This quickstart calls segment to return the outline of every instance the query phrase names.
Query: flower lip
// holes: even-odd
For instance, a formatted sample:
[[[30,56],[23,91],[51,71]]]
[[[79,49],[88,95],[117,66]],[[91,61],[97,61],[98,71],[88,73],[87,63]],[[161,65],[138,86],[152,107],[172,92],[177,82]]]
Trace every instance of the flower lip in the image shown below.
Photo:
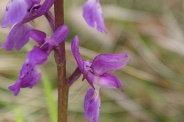
[[[92,122],[97,122],[98,120],[100,108],[100,99],[99,94],[96,94],[94,89],[92,88],[91,88],[87,90],[84,100],[84,108],[85,118],[88,120],[90,120],[90,116],[92,118]]]
[[[15,96],[19,94],[20,90],[20,88],[24,88],[28,87],[31,88],[35,85],[40,81],[42,74],[41,76],[41,72],[38,67],[39,65],[43,65],[47,60],[48,56],[48,54],[38,47],[37,46],[33,46],[35,47],[27,54],[27,59],[23,65],[20,71],[20,74],[18,79],[15,83],[15,84],[9,87],[9,90],[13,91]]]
[[[14,85],[8,87],[9,90],[13,91],[15,96],[17,96],[19,94],[20,90],[20,88],[24,88],[28,87],[31,88],[39,82],[41,78],[41,74],[40,70],[35,67],[34,67],[30,64],[28,63],[30,62],[25,62],[23,66],[22,67],[21,72],[20,70],[20,75],[18,79],[15,83]]]

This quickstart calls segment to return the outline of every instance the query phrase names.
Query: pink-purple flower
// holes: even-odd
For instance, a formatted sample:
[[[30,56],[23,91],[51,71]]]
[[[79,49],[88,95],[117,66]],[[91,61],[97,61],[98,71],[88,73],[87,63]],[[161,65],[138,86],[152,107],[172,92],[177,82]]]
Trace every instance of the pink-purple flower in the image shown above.
[[[6,5],[6,10],[4,15],[2,23],[2,27],[6,27],[10,24],[11,25],[13,25],[17,23],[21,22],[26,15],[31,9],[31,8],[37,6],[35,5],[39,5],[40,1],[41,0],[10,0],[7,6]]]
[[[80,70],[84,77],[92,87],[87,92],[85,96],[84,103],[84,107],[85,115],[87,120],[90,120],[90,117],[92,117],[92,122],[98,122],[98,118],[100,109],[100,96],[99,92],[100,88],[118,88],[120,87],[124,92],[124,89],[120,80],[114,75],[108,72],[115,70],[118,70],[122,68],[126,65],[128,64],[129,60],[128,56],[126,53],[118,54],[101,54],[95,57],[93,61],[91,62],[87,60],[88,61],[84,61],[81,57],[80,53],[79,52],[79,46],[78,48],[79,42],[79,38],[76,36],[75,36],[72,42],[71,49],[72,47],[72,52],[75,58],[78,65],[79,70]],[[73,75],[74,79],[75,79],[80,76],[80,72],[78,72],[74,77]],[[72,80],[67,82],[69,83],[73,82],[73,79],[71,78],[69,79]]]
[[[27,54],[27,59],[23,65],[21,71],[20,70],[20,75],[18,79],[15,84],[9,87],[9,90],[13,91],[15,96],[20,92],[20,88],[24,88],[28,87],[31,88],[39,82],[41,78],[41,72],[38,67],[39,65],[43,65],[47,60],[48,56],[48,53],[47,53],[43,50],[40,48],[36,46]]]
[[[39,82],[41,78],[41,72],[38,67],[46,63],[48,57],[53,48],[56,47],[66,39],[68,35],[69,30],[67,26],[66,25],[62,25],[57,29],[51,38],[46,38],[46,37],[43,32],[35,30],[33,30],[34,32],[32,35],[33,39],[37,40],[37,42],[41,42],[42,40],[46,40],[43,42],[45,42],[44,44],[42,43],[42,44],[38,46],[34,46],[32,50],[27,54],[27,58],[20,71],[20,75],[18,79],[15,83],[15,84],[9,87],[9,90],[13,91],[15,96],[19,94],[20,90],[20,88],[31,88]],[[42,38],[45,37],[44,39]]]
[[[43,39],[45,38],[45,34],[36,30],[33,29],[27,22],[31,21],[37,17],[38,17],[47,13],[54,2],[54,0],[45,0],[45,1],[41,6],[40,4],[40,0],[10,0],[6,8],[6,10],[3,18],[2,27],[6,27],[9,25],[13,25],[8,36],[6,41],[3,43],[2,47],[8,50],[12,50],[14,48],[18,50],[19,50],[29,41],[29,37],[33,37],[33,40],[35,35],[40,35],[36,37],[38,37],[41,39],[35,40],[40,45],[44,44],[43,43]]]
[[[4,15],[2,23],[2,27],[6,27],[10,24],[12,25],[19,22],[23,19],[27,12],[28,6],[28,5],[25,0],[10,0],[7,6],[6,5],[6,10]]]
[[[106,32],[106,28],[105,28],[103,16],[100,3],[99,4],[99,0],[88,0],[83,6],[83,16],[85,20],[89,26],[94,28],[96,26],[98,31],[102,32]]]

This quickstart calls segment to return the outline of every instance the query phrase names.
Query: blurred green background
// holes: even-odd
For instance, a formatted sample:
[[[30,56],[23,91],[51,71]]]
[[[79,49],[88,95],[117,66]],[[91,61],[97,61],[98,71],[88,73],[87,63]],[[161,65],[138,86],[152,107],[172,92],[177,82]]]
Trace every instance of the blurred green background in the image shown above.
[[[65,22],[70,28],[70,34],[66,41],[67,69],[67,77],[71,74],[76,67],[75,59],[73,57],[70,48],[70,43],[74,35],[78,35],[80,39],[80,51],[84,59],[92,60],[98,53],[118,53],[127,52],[131,60],[129,64],[121,70],[113,72],[124,83],[125,92],[122,93],[120,89],[101,89],[100,93],[101,97],[101,108],[99,122],[184,122],[184,34],[184,0],[100,0],[107,29],[107,34],[98,33],[95,29],[89,28],[82,17],[82,5],[86,0],[65,0]],[[21,66],[25,59],[27,53],[35,43],[31,41],[20,51],[13,50],[9,52],[4,49],[0,49],[0,122],[57,122],[57,78],[56,67],[52,52],[47,63],[41,69],[43,74],[42,81],[32,89],[21,89],[20,94],[16,97],[6,88],[15,82],[18,77]],[[69,99],[68,122],[86,122],[83,111],[83,101],[86,90],[90,87],[86,81],[82,82],[81,78],[70,87]],[[45,31],[49,37],[53,34],[44,16],[35,20],[31,24],[37,29]],[[0,45],[5,41],[10,28],[0,28]],[[1,0],[0,15],[1,21],[8,0],[4,1]]]

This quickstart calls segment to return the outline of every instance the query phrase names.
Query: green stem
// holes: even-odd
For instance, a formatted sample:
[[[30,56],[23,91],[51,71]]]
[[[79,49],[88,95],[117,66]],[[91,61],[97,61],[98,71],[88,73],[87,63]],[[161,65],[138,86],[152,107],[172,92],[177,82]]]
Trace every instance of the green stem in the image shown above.
[[[55,60],[57,65],[58,81],[58,122],[67,122],[67,118],[68,104],[68,94],[69,88],[67,84],[66,77],[66,64],[65,47],[65,42],[62,42],[58,48],[54,50],[55,52]],[[55,0],[54,4],[55,20],[55,31],[60,25],[64,24],[64,1],[62,0]]]

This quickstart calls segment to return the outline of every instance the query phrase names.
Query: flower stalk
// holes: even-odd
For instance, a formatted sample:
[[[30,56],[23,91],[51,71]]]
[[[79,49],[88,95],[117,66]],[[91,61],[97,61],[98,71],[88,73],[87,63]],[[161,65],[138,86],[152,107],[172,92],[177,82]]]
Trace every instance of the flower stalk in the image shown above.
[[[67,122],[67,118],[68,104],[68,98],[69,86],[67,85],[66,76],[66,64],[65,47],[65,42],[63,41],[59,46],[54,49],[55,60],[57,65],[58,83],[58,122]],[[64,0],[55,0],[54,3],[55,22],[55,31],[60,25],[64,24]]]

